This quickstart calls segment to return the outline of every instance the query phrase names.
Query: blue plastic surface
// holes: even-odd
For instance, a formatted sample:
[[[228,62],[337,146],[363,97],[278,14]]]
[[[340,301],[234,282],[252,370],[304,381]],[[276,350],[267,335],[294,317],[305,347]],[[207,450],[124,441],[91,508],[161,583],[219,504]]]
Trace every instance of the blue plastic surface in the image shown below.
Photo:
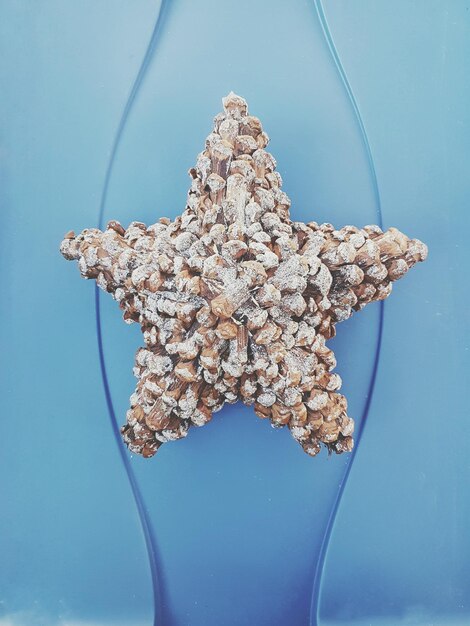
[[[310,1],[147,1],[6,1],[0,4],[0,159],[2,299],[0,337],[2,352],[0,571],[0,626],[157,625],[167,626],[462,625],[470,624],[469,454],[470,428],[466,396],[469,368],[468,224],[470,121],[470,17],[466,2]],[[232,89],[244,96],[267,130],[295,219],[393,226],[428,243],[430,258],[399,282],[384,307],[372,305],[340,326],[333,344],[349,405],[361,436],[354,455],[307,457],[286,431],[276,431],[241,404],[225,407],[205,429],[193,429],[186,440],[164,446],[152,460],[132,457],[116,436],[116,424],[123,423],[133,385],[133,354],[142,341],[138,326],[125,326],[115,302],[94,290],[57,252],[63,234],[110,220],[152,222],[161,216],[175,217],[185,206],[188,176],[225,94]]]

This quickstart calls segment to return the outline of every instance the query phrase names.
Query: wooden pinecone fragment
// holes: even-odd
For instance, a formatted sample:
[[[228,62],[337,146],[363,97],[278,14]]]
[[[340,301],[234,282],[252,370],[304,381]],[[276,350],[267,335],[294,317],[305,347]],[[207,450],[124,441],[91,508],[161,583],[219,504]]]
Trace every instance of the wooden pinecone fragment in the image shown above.
[[[172,221],[164,217],[150,227],[134,221],[126,229],[114,220],[104,230],[86,229],[81,234],[67,233],[60,247],[65,259],[77,260],[82,276],[93,279],[117,300],[127,323],[139,322],[146,346],[137,351],[134,372],[138,381],[122,432],[130,451],[151,457],[163,443],[185,437],[191,426],[202,426],[227,402],[243,401],[275,427],[286,426],[308,454],[317,455],[322,445],[338,454],[352,449],[354,422],[347,414],[347,400],[339,393],[341,378],[333,372],[337,361],[325,342],[334,335],[336,325],[369,303],[389,296],[394,281],[402,277],[414,264],[427,258],[427,246],[391,228],[384,232],[377,226],[335,228],[330,224],[291,222],[289,215],[290,200],[284,192],[274,158],[264,149],[269,141],[258,118],[249,115],[246,100],[232,93],[223,99],[224,111],[215,117],[214,128],[190,173],[191,185],[184,214]]]

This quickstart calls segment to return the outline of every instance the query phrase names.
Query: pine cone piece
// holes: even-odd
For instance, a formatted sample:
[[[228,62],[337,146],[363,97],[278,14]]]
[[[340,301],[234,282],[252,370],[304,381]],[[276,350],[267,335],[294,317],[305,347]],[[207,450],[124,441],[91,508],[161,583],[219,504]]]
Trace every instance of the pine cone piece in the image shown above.
[[[121,434],[131,451],[150,458],[163,443],[185,437],[191,426],[202,426],[227,402],[243,401],[275,427],[287,426],[306,452],[316,456],[322,445],[338,454],[353,449],[354,422],[347,414],[347,400],[339,393],[341,378],[333,372],[337,361],[325,342],[335,334],[335,326],[369,303],[387,298],[394,282],[427,256],[426,245],[392,228],[384,232],[377,226],[335,228],[330,224],[292,222],[289,214],[290,200],[283,190],[274,158],[264,149],[269,141],[258,118],[249,115],[246,100],[232,93],[223,99],[224,112],[215,116],[214,127],[190,174],[191,184],[184,213],[173,221],[163,217],[153,226],[133,221],[127,229],[112,220],[104,231],[86,228],[81,234],[67,233],[60,247],[64,258],[77,261],[83,278],[93,279],[119,303],[126,323],[139,322],[146,345],[137,351],[134,372],[138,381]]]

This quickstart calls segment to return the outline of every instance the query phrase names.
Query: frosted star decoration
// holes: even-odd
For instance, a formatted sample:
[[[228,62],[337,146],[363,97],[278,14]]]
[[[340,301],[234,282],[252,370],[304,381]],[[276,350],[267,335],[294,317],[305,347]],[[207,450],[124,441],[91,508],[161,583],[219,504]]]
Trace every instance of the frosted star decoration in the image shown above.
[[[64,258],[77,260],[82,277],[93,279],[119,303],[126,323],[139,322],[146,343],[136,354],[134,372],[138,382],[127,413],[127,423],[121,430],[129,450],[150,458],[163,443],[185,437],[191,426],[204,426],[226,402],[242,401],[275,427],[286,426],[308,454],[316,455],[323,445],[331,452],[341,453],[352,449],[354,422],[347,414],[347,400],[339,392],[341,384],[333,352],[325,342],[335,334],[335,326],[372,301],[386,299],[392,290],[392,282],[402,277],[414,264],[427,258],[427,246],[393,228],[384,232],[377,226],[335,228],[330,224],[291,222],[288,196],[281,190],[282,182],[273,157],[265,149],[269,140],[258,119],[248,114],[246,100],[232,93],[223,99],[224,112],[215,116],[214,127],[194,168],[190,170],[191,184],[184,213],[173,221],[163,217],[153,226],[133,221],[126,230],[116,221],[109,222],[106,230],[86,229],[80,234],[68,233],[60,246]]]

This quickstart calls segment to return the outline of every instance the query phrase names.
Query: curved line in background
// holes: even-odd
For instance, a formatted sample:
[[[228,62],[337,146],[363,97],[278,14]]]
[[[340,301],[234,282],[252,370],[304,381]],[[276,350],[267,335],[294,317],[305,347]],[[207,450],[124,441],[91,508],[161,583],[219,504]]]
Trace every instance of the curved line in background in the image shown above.
[[[144,503],[143,498],[134,475],[125,449],[122,443],[119,427],[114,409],[107,373],[102,334],[100,303],[100,290],[95,284],[95,304],[97,337],[101,375],[112,429],[124,468],[126,472],[139,516],[148,556],[152,585],[154,608],[153,626],[157,626],[162,623],[162,585],[158,571],[158,557],[155,538],[154,538],[151,525]],[[114,138],[105,176],[100,203],[98,221],[98,228],[102,229],[106,200],[112,172],[119,144],[131,110],[153,55],[161,29],[167,0],[161,0],[155,24],[142,61],[123,110]]]
[[[341,62],[334,42],[331,33],[321,0],[313,0],[325,39],[351,104],[354,111],[361,134],[363,143],[366,153],[372,179],[377,215],[378,223],[381,228],[383,227],[382,218],[381,202],[375,166],[366,130],[354,95]]]
[[[152,33],[146,50],[138,72],[131,89],[121,116],[120,121],[115,134],[106,172],[100,203],[98,226],[101,230],[103,223],[104,211],[108,189],[118,147],[131,110],[153,55],[161,28],[163,21],[165,11],[168,4],[169,0],[161,0],[160,6]]]
[[[384,321],[384,302],[380,301],[379,323],[376,348],[373,366],[366,403],[356,436],[355,446],[352,452],[330,513],[320,549],[314,575],[310,613],[310,626],[319,626],[320,599],[324,569],[330,541],[340,504],[365,427],[371,403],[376,380],[381,350]],[[381,229],[383,225],[381,202],[375,166],[366,130],[357,103],[338,54],[323,7],[321,0],[313,0],[319,21],[328,47],[354,112],[360,131],[364,148],[366,152],[373,188],[378,222]]]
[[[162,595],[161,590],[161,586],[157,563],[158,559],[157,553],[156,542],[152,532],[152,529],[144,503],[143,498],[133,473],[124,447],[122,443],[119,426],[116,417],[114,409],[107,374],[103,346],[100,313],[100,297],[99,288],[95,285],[95,301],[97,336],[99,353],[99,359],[103,385],[112,429],[120,455],[123,464],[129,481],[141,524],[148,556],[152,585],[154,605],[154,614],[153,625],[157,626],[162,623],[161,599]]]

